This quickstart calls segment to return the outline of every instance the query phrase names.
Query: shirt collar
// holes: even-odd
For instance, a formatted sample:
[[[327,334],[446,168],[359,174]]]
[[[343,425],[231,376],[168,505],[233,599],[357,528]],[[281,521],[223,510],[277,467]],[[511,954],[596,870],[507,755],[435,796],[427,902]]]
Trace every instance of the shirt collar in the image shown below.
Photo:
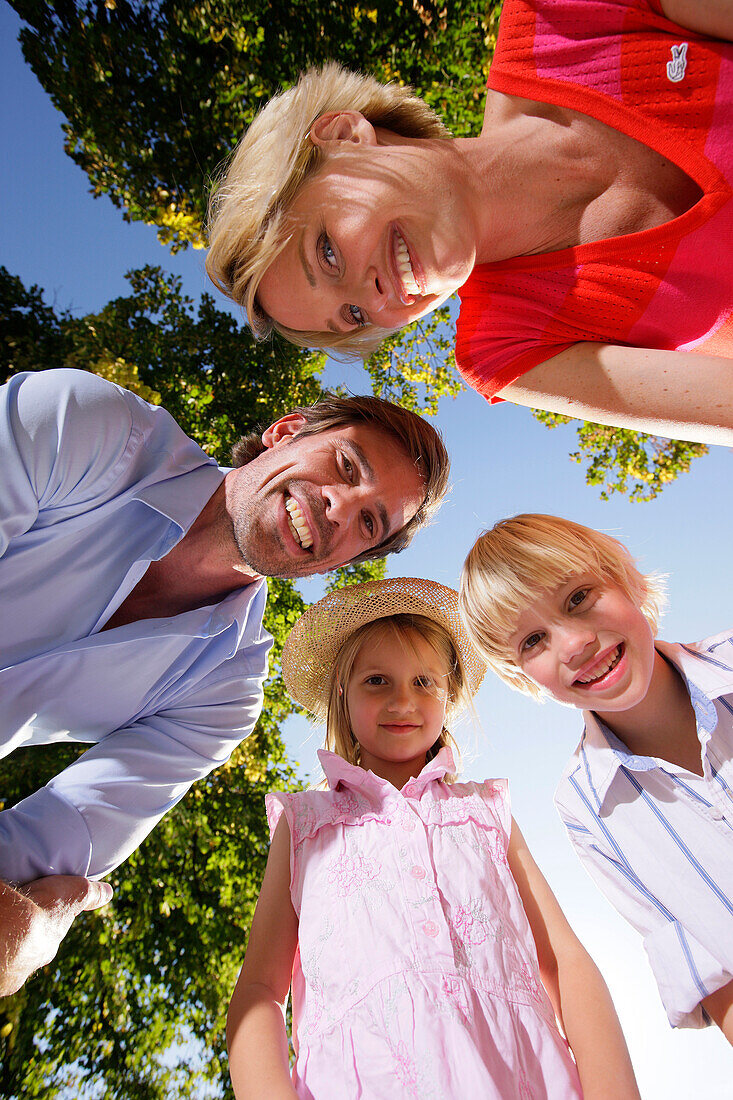
[[[680,673],[688,691],[695,715],[699,739],[702,747],[706,745],[717,724],[717,715],[713,700],[733,688],[733,670],[696,646],[656,641],[654,646]],[[639,772],[650,771],[658,767],[657,758],[633,755],[624,743],[591,711],[584,712],[585,728],[577,753],[580,757],[589,780],[601,803],[620,767]]]
[[[393,786],[370,771],[348,762],[337,754],[323,749],[318,751],[318,756],[330,789],[335,790],[340,783],[353,789],[382,789],[385,785],[394,791]],[[451,773],[456,769],[451,748],[444,746],[429,763],[428,761],[417,777],[411,778],[402,790],[412,796],[419,796],[432,782],[442,780],[446,774]]]
[[[182,470],[180,474],[140,488],[134,497],[171,521],[178,530],[170,532],[165,541],[157,550],[157,558],[164,557],[190,528],[223,480],[229,469],[219,467],[211,460],[193,469]],[[208,457],[201,451],[202,460]]]

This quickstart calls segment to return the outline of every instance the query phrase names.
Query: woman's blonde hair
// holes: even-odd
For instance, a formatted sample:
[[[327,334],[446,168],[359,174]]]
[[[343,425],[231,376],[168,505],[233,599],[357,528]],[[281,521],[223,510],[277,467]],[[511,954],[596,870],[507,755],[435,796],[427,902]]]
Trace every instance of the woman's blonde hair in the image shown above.
[[[274,328],[292,342],[305,347],[330,347],[355,356],[368,356],[391,331],[371,327],[340,335],[328,332],[298,332],[277,324],[263,312],[256,299],[261,279],[287,243],[293,228],[287,223],[287,213],[304,183],[315,174],[326,156],[309,138],[311,126],[324,112],[358,111],[372,124],[408,138],[445,138],[451,135],[431,108],[408,87],[380,83],[370,76],[350,72],[333,61],[322,68],[309,69],[292,88],[273,97],[252,122],[211,194],[208,224],[209,250],[205,267],[211,279],[221,291],[243,307],[256,338],[265,338]]]
[[[368,622],[350,635],[342,645],[335,662],[330,683],[325,747],[355,765],[360,765],[360,747],[352,732],[347,699],[349,681],[358,655],[365,646],[378,641],[390,632],[409,650],[415,650],[415,634],[428,644],[447,669],[447,684],[448,700],[445,717],[454,717],[470,704],[470,694],[460,656],[448,631],[438,623],[425,616],[402,613]],[[439,736],[429,750],[425,759],[430,760],[446,745],[450,746],[458,763],[460,751],[445,724]],[[453,782],[456,775],[446,776],[446,781]]]
[[[657,574],[644,575],[639,571],[627,549],[611,536],[560,517],[538,514],[522,514],[500,521],[480,536],[469,553],[462,571],[460,586],[460,604],[469,637],[490,667],[512,688],[538,699],[544,698],[545,693],[519,666],[508,643],[520,614],[534,603],[542,591],[554,588],[576,573],[590,573],[618,585],[630,600],[638,606],[655,634],[666,599],[664,578]]]

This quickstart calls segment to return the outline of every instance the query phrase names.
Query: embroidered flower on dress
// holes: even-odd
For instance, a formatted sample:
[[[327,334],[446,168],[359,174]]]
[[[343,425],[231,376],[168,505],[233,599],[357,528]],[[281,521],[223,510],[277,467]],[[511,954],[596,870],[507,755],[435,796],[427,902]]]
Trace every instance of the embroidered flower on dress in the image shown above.
[[[328,880],[338,896],[345,897],[364,887],[378,877],[381,871],[381,863],[377,860],[359,854],[353,855],[343,854],[332,860],[327,867]]]

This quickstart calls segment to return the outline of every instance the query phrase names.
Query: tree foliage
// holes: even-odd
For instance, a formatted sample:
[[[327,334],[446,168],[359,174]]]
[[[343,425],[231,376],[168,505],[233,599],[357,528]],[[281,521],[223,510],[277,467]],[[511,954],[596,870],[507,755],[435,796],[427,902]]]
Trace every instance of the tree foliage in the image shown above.
[[[262,0],[57,0],[12,0],[14,9],[29,25],[20,33],[24,56],[65,118],[66,151],[87,172],[95,195],[107,194],[127,218],[158,226],[160,239],[174,250],[189,244],[202,248],[207,185],[256,113],[276,91],[292,85],[305,67],[333,59],[386,80],[408,83],[442,114],[457,136],[480,130],[484,92],[498,5],[487,0],[368,0],[362,5],[349,0],[291,0],[288,4]]]

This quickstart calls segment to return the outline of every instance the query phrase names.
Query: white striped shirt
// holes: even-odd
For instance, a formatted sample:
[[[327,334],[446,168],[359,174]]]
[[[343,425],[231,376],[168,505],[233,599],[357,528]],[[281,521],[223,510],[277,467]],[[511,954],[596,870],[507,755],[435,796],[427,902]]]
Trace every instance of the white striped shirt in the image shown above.
[[[625,745],[590,712],[585,712],[586,728],[556,791],[555,802],[575,849],[589,873],[617,910],[640,932],[671,1024],[680,1027],[702,1027],[709,1022],[699,1001],[733,980],[733,636],[728,632],[693,645],[656,643],[657,648],[681,673],[690,693],[700,742],[703,773],[701,777],[663,759],[631,755]]]

